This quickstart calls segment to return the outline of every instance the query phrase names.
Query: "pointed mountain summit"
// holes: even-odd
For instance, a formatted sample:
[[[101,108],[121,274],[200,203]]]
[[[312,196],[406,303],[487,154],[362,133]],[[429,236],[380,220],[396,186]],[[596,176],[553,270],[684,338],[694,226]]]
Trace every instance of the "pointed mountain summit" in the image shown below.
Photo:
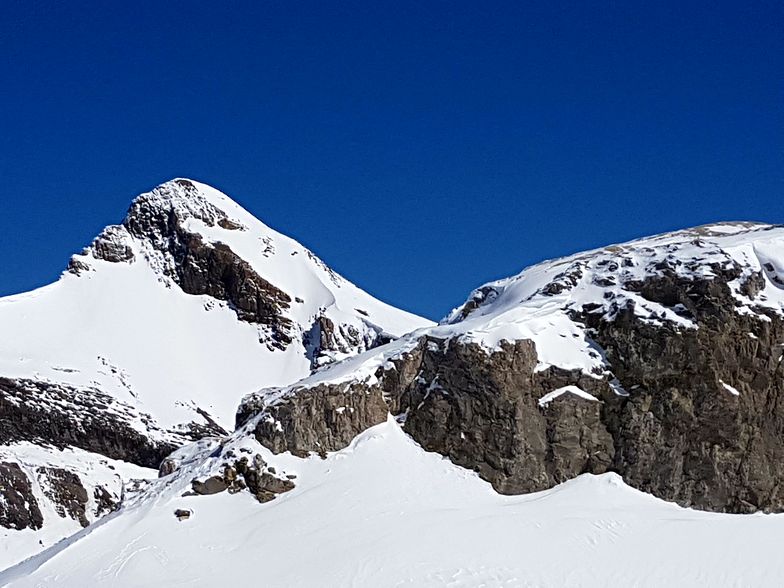
[[[210,187],[190,180],[177,178],[135,198],[122,224],[106,227],[88,248],[71,259],[68,271],[56,284],[0,300],[0,323],[6,336],[0,344],[0,374],[97,388],[152,415],[158,423],[168,428],[194,421],[206,424],[197,409],[207,412],[224,428],[232,427],[238,397],[264,383],[275,385],[294,381],[322,365],[388,341],[430,322],[378,301],[337,274],[305,247],[264,225],[227,196]]]
[[[65,519],[62,529],[89,522],[119,501],[124,479],[122,462],[132,464],[130,476],[140,474],[133,467],[157,468],[163,458],[185,442],[232,430],[239,399],[259,387],[287,385],[334,361],[372,348],[431,322],[378,301],[336,273],[307,248],[266,226],[223,193],[192,179],[175,179],[135,198],[121,224],[106,227],[87,249],[73,257],[59,281],[34,291],[0,299],[0,452],[0,479],[20,489],[14,501],[0,501],[0,528],[35,529]],[[64,506],[66,494],[80,497],[69,507]],[[10,534],[4,545],[24,534]],[[43,538],[63,536],[59,530]],[[32,546],[39,536],[29,535]]]

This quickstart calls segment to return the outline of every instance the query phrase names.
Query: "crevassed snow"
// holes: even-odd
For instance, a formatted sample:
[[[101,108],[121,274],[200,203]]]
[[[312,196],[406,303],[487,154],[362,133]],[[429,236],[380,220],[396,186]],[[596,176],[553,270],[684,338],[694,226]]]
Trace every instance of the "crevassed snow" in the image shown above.
[[[24,563],[0,574],[0,586],[23,587],[72,586],[152,587],[256,584],[271,587],[475,587],[479,586],[594,587],[617,585],[645,587],[740,586],[778,586],[784,570],[778,539],[784,531],[784,515],[727,515],[688,510],[627,487],[616,474],[585,475],[547,491],[524,496],[500,496],[474,474],[435,454],[425,452],[391,420],[364,432],[347,448],[323,459],[264,454],[265,460],[278,469],[297,474],[297,488],[262,506],[246,493],[182,498],[178,480],[161,479],[146,498]],[[177,507],[193,511],[189,520],[179,522],[172,514]],[[206,444],[199,450],[205,453],[213,450]]]

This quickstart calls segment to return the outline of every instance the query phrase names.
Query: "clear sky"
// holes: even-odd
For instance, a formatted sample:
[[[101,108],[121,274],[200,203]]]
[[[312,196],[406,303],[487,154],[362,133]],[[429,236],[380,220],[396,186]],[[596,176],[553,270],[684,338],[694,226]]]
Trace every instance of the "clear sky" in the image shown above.
[[[133,196],[175,176],[188,176],[221,188],[269,225],[303,242],[348,279],[388,302],[437,319],[483,282],[513,274],[533,262],[612,242],[718,220],[784,221],[784,2],[773,2],[522,2],[402,1],[102,2],[6,0],[0,18],[0,223],[1,295],[27,290],[57,279],[71,254],[83,248],[104,225],[120,221]]]

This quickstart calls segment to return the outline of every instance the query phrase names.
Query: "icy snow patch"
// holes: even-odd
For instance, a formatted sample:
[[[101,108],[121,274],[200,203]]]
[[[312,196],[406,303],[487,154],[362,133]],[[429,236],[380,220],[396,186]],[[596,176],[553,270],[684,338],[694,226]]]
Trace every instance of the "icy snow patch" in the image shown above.
[[[597,398],[574,385],[568,385],[557,389],[543,396],[539,399],[538,404],[541,407],[546,407],[551,402],[557,398],[565,394],[571,394],[587,400],[598,401]]]
[[[726,383],[722,380],[719,380],[720,384],[729,392],[733,395],[735,396],[739,396],[740,394],[738,390],[732,386]]]

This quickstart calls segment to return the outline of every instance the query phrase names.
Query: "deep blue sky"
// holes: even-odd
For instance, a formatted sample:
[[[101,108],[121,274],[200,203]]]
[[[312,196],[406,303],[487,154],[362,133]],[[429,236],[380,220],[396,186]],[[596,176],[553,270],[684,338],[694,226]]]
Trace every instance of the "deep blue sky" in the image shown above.
[[[347,277],[384,300],[437,319],[484,281],[509,275],[538,260],[661,231],[723,219],[784,220],[784,5],[780,2],[355,2],[46,2],[4,1],[0,21],[0,257],[3,265],[0,295],[23,291],[56,279],[71,254],[83,248],[103,226],[120,220],[134,195],[174,176],[193,177],[224,190],[269,225],[300,240]]]

